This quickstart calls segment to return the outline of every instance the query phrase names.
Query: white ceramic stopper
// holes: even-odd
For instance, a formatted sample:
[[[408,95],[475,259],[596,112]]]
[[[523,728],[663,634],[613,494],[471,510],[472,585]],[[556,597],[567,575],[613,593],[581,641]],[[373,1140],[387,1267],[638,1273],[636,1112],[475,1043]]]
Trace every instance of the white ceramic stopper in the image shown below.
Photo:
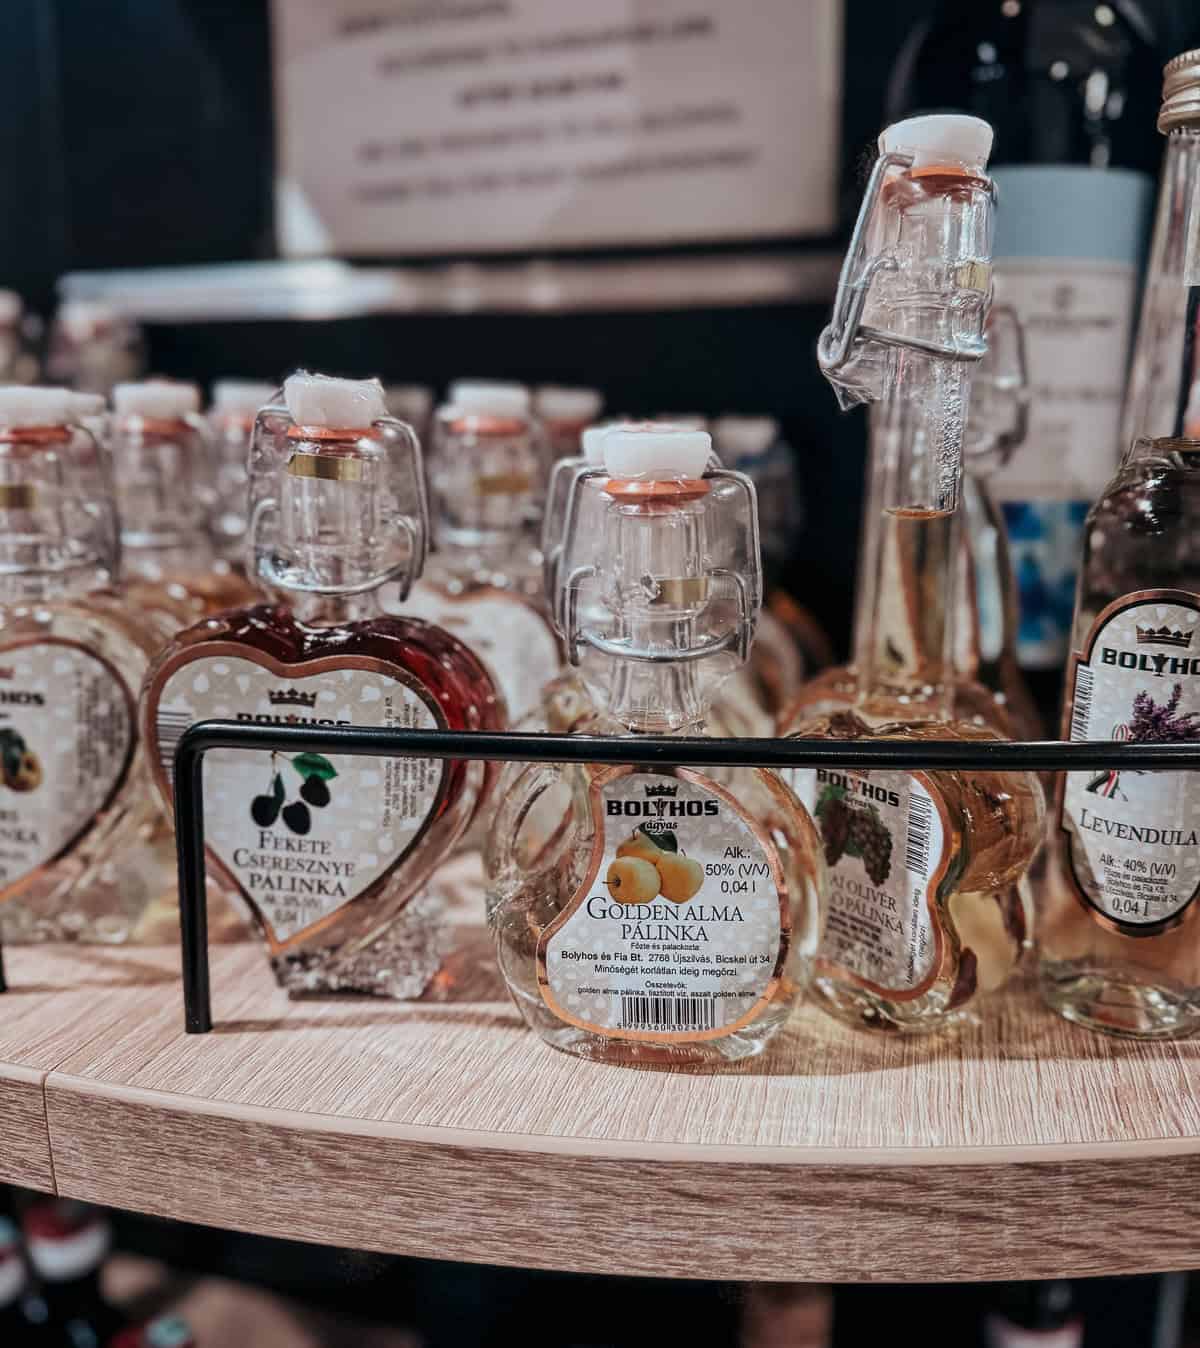
[[[64,388],[47,388],[18,385],[0,386],[0,425],[11,428],[60,426],[74,422],[80,414],[75,407],[75,399],[80,396]]]
[[[234,378],[215,380],[211,388],[212,411],[218,414],[241,417],[254,417],[261,408],[273,402],[278,386],[265,381],[257,381]]]
[[[581,445],[582,457],[590,464],[601,464],[603,460],[603,450],[604,440],[609,431],[613,429],[612,425],[586,427],[581,434]]]
[[[525,386],[515,383],[458,380],[451,384],[448,393],[448,402],[453,412],[462,415],[473,415],[506,418],[523,418],[529,415],[531,404],[531,394]]]
[[[990,124],[979,118],[963,114],[933,114],[906,119],[888,127],[880,134],[878,143],[881,153],[903,152],[914,155],[913,168],[940,164],[957,164],[981,173],[986,166],[993,142],[994,132]]]
[[[23,303],[20,295],[15,291],[7,289],[0,289],[0,325],[7,326],[15,326],[21,318],[23,311]]]
[[[69,404],[74,417],[79,419],[103,416],[107,410],[107,404],[104,395],[72,391],[68,391]]]
[[[735,458],[756,457],[764,454],[776,443],[779,433],[779,422],[774,418],[763,416],[749,416],[729,415],[717,419],[713,425],[714,439],[725,462]]]
[[[289,413],[296,424],[337,428],[364,428],[387,415],[382,385],[377,379],[357,380],[338,378],[298,371],[284,381],[284,398]]]
[[[711,437],[707,432],[693,430],[666,423],[646,423],[641,425],[624,425],[609,428],[603,439],[603,460],[606,471],[612,478],[655,480],[696,479],[703,477],[711,453]]]
[[[555,386],[543,386],[536,391],[533,404],[536,415],[542,420],[549,421],[584,422],[594,420],[599,414],[603,405],[603,396],[598,390],[583,388],[571,388]]]
[[[119,417],[137,416],[159,420],[172,420],[198,412],[200,405],[200,392],[195,384],[163,380],[121,383],[114,387],[112,395],[114,412]]]

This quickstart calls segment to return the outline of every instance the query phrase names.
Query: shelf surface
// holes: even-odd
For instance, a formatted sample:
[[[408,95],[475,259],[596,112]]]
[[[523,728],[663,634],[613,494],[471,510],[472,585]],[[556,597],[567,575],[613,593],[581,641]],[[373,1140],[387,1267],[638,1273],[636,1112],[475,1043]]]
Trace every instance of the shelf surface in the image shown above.
[[[456,926],[456,951],[422,1003],[342,999],[291,1001],[277,989],[257,945],[213,948],[214,1033],[184,1036],[175,950],[18,948],[7,952],[12,988],[0,1001],[0,1177],[107,1204],[263,1233],[431,1257],[597,1271],[715,1278],[948,1280],[1133,1272],[1200,1266],[1200,1041],[1150,1046],[1089,1035],[1042,1010],[1027,984],[990,1001],[985,1018],[947,1039],[887,1038],[847,1030],[812,1008],[801,1011],[762,1057],[712,1076],[592,1065],[548,1049],[525,1029],[497,979],[487,933],[467,919]]]

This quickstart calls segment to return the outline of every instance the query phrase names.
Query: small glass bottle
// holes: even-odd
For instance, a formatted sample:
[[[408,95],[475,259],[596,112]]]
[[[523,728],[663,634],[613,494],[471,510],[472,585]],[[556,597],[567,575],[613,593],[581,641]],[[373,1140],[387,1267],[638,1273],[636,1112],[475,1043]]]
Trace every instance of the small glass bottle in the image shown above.
[[[47,344],[46,375],[48,379],[80,391],[109,396],[118,383],[139,380],[145,368],[145,346],[142,332],[136,323],[103,301],[68,299],[61,303],[52,321]]]
[[[386,416],[379,383],[296,374],[284,384],[284,405],[264,408],[257,418],[250,458],[251,540],[257,578],[272,601],[209,618],[179,635],[154,664],[143,689],[142,724],[161,788],[169,799],[173,750],[187,725],[210,716],[260,723],[470,729],[499,729],[499,703],[490,677],[480,661],[455,637],[415,618],[385,615],[378,598],[386,582],[405,590],[422,569],[427,525],[419,445],[409,428]],[[484,801],[494,773],[484,763],[218,751],[206,758],[206,821],[210,874],[222,890],[249,907],[265,939],[278,980],[291,991],[342,991],[406,997],[418,996],[440,964],[443,938],[436,901],[424,891],[433,872],[471,825]]]
[[[26,314],[20,294],[12,290],[0,289],[0,385],[33,383],[39,376],[39,365],[33,339],[40,328],[40,320]]]
[[[208,526],[214,505],[212,450],[199,410],[199,390],[192,384],[164,380],[118,384],[114,389],[108,448],[111,456],[121,530],[123,572],[130,600],[156,615],[168,634],[208,614],[251,601],[256,591],[217,556]]]
[[[1194,241],[1200,218],[1200,51],[1190,51],[1167,64],[1158,126],[1169,139],[1131,387],[1131,409],[1164,438],[1135,438],[1118,470],[1088,514],[1072,638],[1073,658],[1066,675],[1063,735],[1073,740],[1168,742],[1200,738],[1200,550],[1194,525],[1200,506],[1200,441],[1182,438],[1182,425],[1196,373],[1196,298],[1200,277]],[[1200,797],[1193,775],[1124,771],[1062,774],[1054,835],[1060,863],[1039,896],[1041,986],[1047,1002],[1067,1018],[1098,1030],[1138,1037],[1177,1037],[1200,1029],[1200,945],[1193,939],[1200,892]]]
[[[836,689],[827,678],[799,696],[780,732],[801,737],[998,738],[986,714],[963,719],[964,688],[952,669],[953,583],[958,566],[958,484],[973,357],[982,357],[990,284],[992,189],[985,172],[991,129],[974,118],[942,116],[914,119],[888,129],[846,267],[835,320],[818,345],[822,366],[847,401],[878,401],[869,474],[868,536],[857,626],[856,666]],[[819,820],[829,872],[827,929],[815,983],[827,1009],[854,1024],[888,1030],[927,1031],[945,1027],[980,994],[1004,984],[1024,950],[1029,926],[1020,883],[1039,845],[1044,802],[1035,774],[893,772],[808,769],[789,774],[799,796]],[[970,696],[985,709],[992,699],[981,689]]]
[[[161,638],[159,629],[115,593],[118,541],[107,460],[89,433],[75,423],[77,395],[61,389],[0,387],[0,802],[0,921],[6,941],[78,940],[118,942],[137,936],[139,922],[153,903],[174,889],[173,858],[136,730],[136,691]]]
[[[761,769],[703,769],[563,764],[521,765],[501,794],[485,854],[489,908],[502,973],[524,1018],[549,1044],[583,1056],[630,1063],[713,1064],[757,1053],[782,1023],[808,983],[818,933],[819,843],[810,818],[775,773]],[[718,685],[746,660],[762,595],[753,488],[742,476],[711,467],[708,435],[653,427],[611,429],[604,437],[605,472],[586,517],[575,510],[564,546],[560,578],[568,653],[586,688],[591,709],[571,729],[580,735],[701,734]]]
[[[263,381],[228,378],[214,381],[211,391],[211,406],[206,419],[214,452],[212,482],[213,503],[209,527],[217,559],[237,571],[244,571],[247,564],[246,548],[249,440],[258,410],[274,401],[278,391],[276,386]]]
[[[428,442],[433,404],[433,392],[429,387],[417,384],[389,384],[384,387],[385,405],[389,415],[411,426],[423,446]]]
[[[439,410],[431,478],[436,548],[424,575],[402,602],[394,585],[383,592],[385,609],[421,617],[456,634],[484,660],[503,696],[510,724],[521,720],[536,707],[542,689],[561,669],[561,650],[544,601],[542,561],[533,530],[542,513],[544,485],[537,427],[529,415],[529,393],[522,386],[460,382],[452,387],[452,403]]]

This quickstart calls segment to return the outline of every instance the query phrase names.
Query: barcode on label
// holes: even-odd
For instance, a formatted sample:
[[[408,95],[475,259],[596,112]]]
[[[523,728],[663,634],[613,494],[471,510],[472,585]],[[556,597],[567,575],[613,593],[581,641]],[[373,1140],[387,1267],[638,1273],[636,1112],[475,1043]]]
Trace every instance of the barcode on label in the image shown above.
[[[654,1031],[703,1031],[715,1028],[715,1004],[713,999],[705,997],[673,997],[623,994],[621,998],[621,1028]]]
[[[910,791],[909,800],[905,854],[906,869],[911,873],[922,875],[928,874],[930,840],[933,808],[932,800],[914,786]]]
[[[174,755],[177,744],[188,727],[195,722],[195,716],[189,712],[172,712],[160,708],[155,719],[158,738],[159,762],[168,782],[173,784]]]
[[[1077,668],[1070,728],[1070,737],[1072,741],[1085,740],[1089,739],[1089,733],[1094,677],[1093,671],[1081,663]]]

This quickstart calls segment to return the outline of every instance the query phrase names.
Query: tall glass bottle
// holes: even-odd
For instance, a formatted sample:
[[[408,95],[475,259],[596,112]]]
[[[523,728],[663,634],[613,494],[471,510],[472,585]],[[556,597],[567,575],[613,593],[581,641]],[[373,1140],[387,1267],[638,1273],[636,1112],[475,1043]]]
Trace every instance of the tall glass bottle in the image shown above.
[[[1200,50],[1177,57],[1166,68],[1159,128],[1168,133],[1168,149],[1141,329],[1133,408],[1142,408],[1150,431],[1168,427],[1167,437],[1138,436],[1088,516],[1073,634],[1073,659],[1067,673],[1063,730],[1072,739],[1163,742],[1198,738],[1200,727],[1200,550],[1194,522],[1200,509],[1200,442],[1178,435],[1193,381],[1200,257],[1195,246],[1200,210]],[[1172,1037],[1200,1028],[1200,947],[1193,938],[1200,888],[1200,797],[1193,774],[1065,773],[1059,792],[1056,836],[1060,855],[1057,882],[1045,885],[1040,922],[1041,981],[1045,998],[1060,1014],[1096,1029],[1141,1037]]]
[[[211,391],[211,404],[207,419],[213,454],[211,478],[214,499],[209,526],[217,559],[237,571],[244,571],[247,563],[246,548],[249,440],[258,410],[276,399],[277,387],[267,382],[228,378],[214,381]]]
[[[122,564],[130,599],[158,616],[167,631],[178,630],[208,613],[217,612],[254,598],[253,588],[216,555],[209,526],[214,500],[211,448],[199,411],[199,390],[192,384],[162,381],[117,384],[113,392],[113,413],[108,434],[121,528]]]
[[[1159,151],[1148,131],[1154,114],[1159,58],[1146,6],[1134,0],[1099,5],[1092,0],[1044,0],[964,5],[957,0],[941,0],[932,18],[917,26],[896,63],[889,102],[892,115],[947,109],[966,111],[987,119],[997,130],[991,170],[999,192],[995,251],[997,297],[1015,308],[1026,330],[1033,378],[1028,451],[997,471],[992,486],[1006,516],[1020,595],[1019,655],[1040,704],[1053,704],[1066,654],[1084,516],[1128,441],[1119,439],[1121,406],[1137,291]]]
[[[759,1052],[808,984],[818,931],[819,844],[809,816],[775,774],[761,769],[701,770],[574,765],[523,765],[499,800],[485,855],[489,907],[502,972],[522,1016],[548,1043],[571,1052],[616,1062],[716,1063]],[[568,652],[583,677],[592,709],[572,729],[582,734],[702,733],[717,686],[746,659],[762,594],[753,488],[742,476],[710,467],[706,434],[651,427],[610,430],[604,437],[605,478],[582,485],[594,494],[582,528],[569,529],[559,573]]]
[[[0,387],[0,797],[0,923],[7,941],[60,940],[123,941],[137,934],[139,922],[157,898],[174,890],[173,856],[160,828],[161,808],[153,793],[136,725],[135,693],[161,639],[159,629],[112,591],[117,569],[117,532],[105,459],[89,433],[75,423],[75,395],[63,389]]]
[[[384,608],[424,618],[460,636],[486,663],[503,695],[510,723],[520,720],[536,707],[542,689],[561,669],[561,650],[544,602],[542,561],[534,531],[541,517],[545,486],[538,429],[531,417],[529,392],[519,385],[458,382],[453,386],[451,403],[438,411],[431,479],[436,549],[422,578],[401,603],[395,586],[384,590]]]
[[[810,705],[802,693],[780,731],[797,736],[920,738],[996,737],[984,718],[961,719],[953,663],[953,585],[958,566],[958,490],[972,363],[982,355],[990,288],[992,186],[985,171],[991,129],[972,117],[916,118],[884,131],[879,160],[845,268],[834,322],[818,344],[822,366],[844,399],[879,402],[870,481],[873,545],[865,549],[868,568],[851,705],[831,703],[828,682],[814,691]],[[829,866],[828,923],[818,965],[817,988],[828,1010],[859,1025],[915,1031],[939,1028],[977,996],[1004,983],[1022,952],[1028,928],[1018,885],[1040,842],[1041,790],[1033,774],[860,772],[817,769],[794,773],[796,792],[818,818]]]
[[[533,412],[540,425],[544,459],[543,471],[547,478],[559,459],[578,457],[581,447],[581,437],[585,429],[597,422],[603,409],[604,399],[599,390],[546,385],[536,389],[533,400]]]
[[[498,697],[483,664],[455,637],[416,618],[386,615],[379,602],[381,585],[395,583],[402,593],[421,571],[427,525],[419,446],[410,429],[386,416],[379,383],[297,374],[284,383],[285,404],[260,411],[251,450],[251,538],[257,578],[272,601],[209,618],[179,635],[156,660],[143,689],[142,722],[160,788],[169,800],[173,750],[187,725],[213,715],[269,724],[346,724],[400,728],[496,729],[501,724]],[[206,820],[211,874],[222,889],[249,909],[260,928],[279,982],[293,991],[346,991],[405,997],[418,995],[440,964],[443,937],[436,902],[424,890],[433,872],[475,821],[493,776],[484,763],[263,754],[220,750],[206,760]]]

